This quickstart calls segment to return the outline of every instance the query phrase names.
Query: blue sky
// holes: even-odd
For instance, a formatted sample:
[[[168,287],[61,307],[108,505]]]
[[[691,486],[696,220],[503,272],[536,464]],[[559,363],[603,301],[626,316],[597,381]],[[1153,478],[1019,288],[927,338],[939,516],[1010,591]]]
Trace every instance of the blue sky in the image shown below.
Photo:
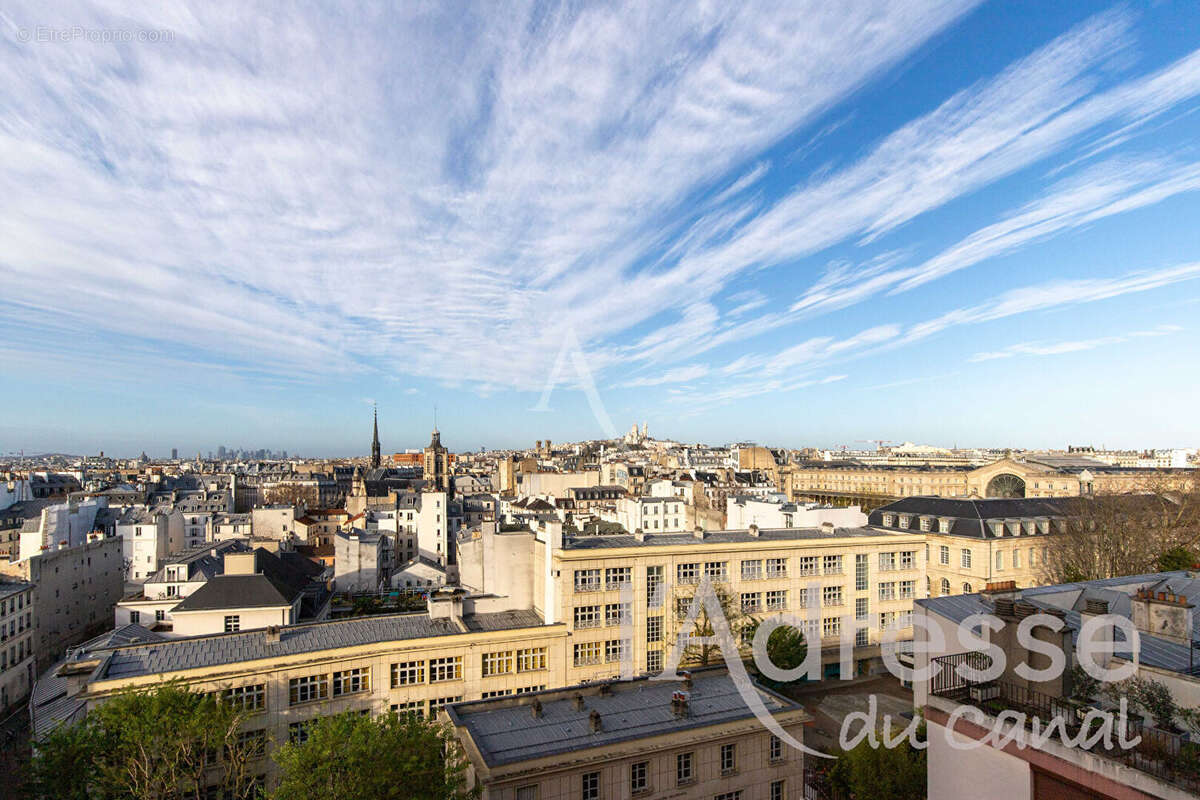
[[[853,3],[629,4],[301,4],[285,13],[233,4],[18,3],[0,12],[0,371],[0,450],[191,454],[223,443],[329,455],[364,452],[376,401],[385,451],[424,445],[436,403],[444,441],[455,450],[596,438],[643,419],[660,436],[715,443],[749,439],[785,446],[859,446],[867,438],[998,446],[1196,446],[1197,316],[1200,306],[1200,37],[1191,2],[1136,5],[882,1]],[[132,32],[116,44],[61,31]]]

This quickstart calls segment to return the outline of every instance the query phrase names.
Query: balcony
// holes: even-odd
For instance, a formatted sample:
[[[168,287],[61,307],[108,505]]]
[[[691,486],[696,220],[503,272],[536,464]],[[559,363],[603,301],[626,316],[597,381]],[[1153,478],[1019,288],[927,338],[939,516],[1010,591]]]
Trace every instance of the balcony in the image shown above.
[[[1046,736],[1050,725],[1055,726],[1050,744],[1118,762],[1166,783],[1181,787],[1192,793],[1200,793],[1200,743],[1190,742],[1187,736],[1156,728],[1131,718],[1126,721],[1125,741],[1141,741],[1127,749],[1121,748],[1115,724],[1109,745],[1103,739],[1088,747],[1089,731],[1084,731],[1083,718],[1093,708],[1076,701],[1043,693],[1018,684],[1000,680],[985,682],[970,681],[956,673],[960,664],[979,670],[986,669],[991,660],[982,652],[968,652],[934,658],[930,660],[941,667],[929,682],[929,695],[978,708],[988,719],[987,726],[993,725],[997,716],[1006,710],[1023,714],[1027,732],[1036,729]]]

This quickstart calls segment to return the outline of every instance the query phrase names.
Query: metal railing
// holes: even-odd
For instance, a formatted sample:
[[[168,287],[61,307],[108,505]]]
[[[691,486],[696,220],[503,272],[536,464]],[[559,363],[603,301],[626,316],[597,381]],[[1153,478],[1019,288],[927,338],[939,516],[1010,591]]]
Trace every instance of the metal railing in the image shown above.
[[[1117,761],[1166,782],[1184,787],[1191,792],[1200,792],[1200,743],[1190,742],[1184,735],[1148,725],[1135,718],[1126,719],[1124,732],[1118,729],[1120,718],[1115,711],[1110,711],[1114,723],[1107,744],[1103,738],[1089,747],[1083,722],[1089,707],[1015,683],[1000,680],[984,682],[973,681],[957,673],[960,664],[982,671],[990,665],[990,658],[982,652],[968,652],[933,658],[932,662],[940,667],[929,679],[929,694],[966,702],[993,717],[1005,709],[1024,713],[1026,728],[1032,728],[1036,720],[1041,731],[1045,732],[1054,720],[1061,720],[1061,733],[1055,735],[1065,746],[1081,749],[1080,743],[1093,754]],[[1125,742],[1138,742],[1128,747],[1121,747],[1122,735]],[[1072,741],[1062,741],[1064,736]]]

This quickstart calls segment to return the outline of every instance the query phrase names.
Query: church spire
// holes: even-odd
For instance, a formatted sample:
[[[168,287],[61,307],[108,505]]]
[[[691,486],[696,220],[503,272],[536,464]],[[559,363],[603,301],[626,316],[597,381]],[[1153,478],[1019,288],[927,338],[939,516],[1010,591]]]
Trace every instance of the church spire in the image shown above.
[[[381,465],[381,450],[378,431],[377,406],[374,411],[374,420],[373,437],[371,451],[371,469],[378,469]]]

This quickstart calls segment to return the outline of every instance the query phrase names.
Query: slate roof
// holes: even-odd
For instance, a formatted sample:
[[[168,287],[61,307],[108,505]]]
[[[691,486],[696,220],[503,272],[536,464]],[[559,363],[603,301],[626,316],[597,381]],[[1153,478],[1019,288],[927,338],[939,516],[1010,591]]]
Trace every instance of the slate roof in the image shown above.
[[[322,568],[298,554],[286,553],[281,557],[259,547],[255,552],[257,574],[247,575],[215,575],[176,606],[171,613],[243,608],[277,607],[291,605],[304,590],[314,576],[322,573]]]
[[[1080,614],[1089,599],[1103,600],[1109,603],[1109,613],[1129,618],[1131,614],[1131,596],[1141,588],[1155,592],[1165,591],[1188,598],[1189,602],[1200,606],[1200,574],[1184,571],[1116,577],[1109,579],[1021,589],[1019,598],[1042,608],[1066,611],[1065,622],[1070,629],[1079,630]],[[1142,631],[1139,637],[1139,661],[1144,664],[1176,672],[1200,671],[1200,652],[1190,661],[1188,645]],[[973,613],[992,613],[993,606],[981,593],[915,600],[916,604],[959,624]],[[1200,615],[1193,615],[1193,642],[1200,642]],[[1117,629],[1117,642],[1124,639]]]
[[[1041,518],[1060,518],[1069,516],[1078,508],[1079,498],[962,498],[931,496],[911,496],[876,508],[868,514],[868,524],[883,528],[884,514],[907,514],[951,519],[949,534],[974,538],[996,538],[985,522],[995,520]],[[886,530],[906,530],[892,525]]]
[[[461,634],[461,630],[448,619],[433,619],[423,613],[380,615],[309,623],[282,627],[279,642],[267,642],[265,629],[234,633],[180,638],[149,644],[138,644],[113,650],[99,668],[95,679],[120,678],[140,675],[165,673],[369,644]],[[532,610],[469,614],[464,619],[469,630],[504,630],[543,626],[542,617]]]
[[[703,539],[698,539],[691,533],[646,533],[641,542],[632,534],[601,534],[564,538],[563,550],[694,545],[701,546],[717,543],[751,543],[755,542],[836,539],[851,537],[888,536],[888,531],[865,527],[847,528],[838,527],[831,530],[819,528],[797,528],[761,529],[757,538],[747,530],[706,531]]]
[[[567,753],[578,754],[590,748],[672,732],[690,730],[750,718],[753,714],[725,669],[715,671],[695,670],[686,716],[677,716],[672,709],[672,695],[681,689],[680,681],[660,681],[641,678],[630,681],[605,683],[610,693],[602,695],[598,684],[576,686],[525,695],[461,703],[446,708],[452,721],[466,729],[489,767]],[[801,708],[798,704],[755,685],[755,691],[772,714]],[[590,731],[590,715],[593,710],[600,713],[602,730]],[[534,698],[542,704],[542,717],[534,717],[531,707]],[[575,710],[574,694],[583,694],[584,709]]]

